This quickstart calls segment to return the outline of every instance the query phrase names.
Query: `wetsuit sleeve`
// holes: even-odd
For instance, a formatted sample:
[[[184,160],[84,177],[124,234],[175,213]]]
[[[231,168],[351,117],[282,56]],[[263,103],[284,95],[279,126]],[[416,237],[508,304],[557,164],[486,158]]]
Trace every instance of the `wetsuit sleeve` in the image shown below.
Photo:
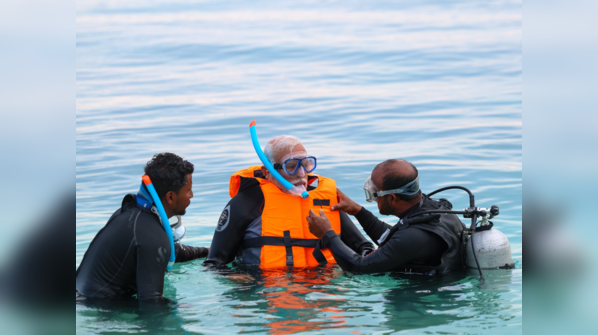
[[[340,216],[341,232],[340,237],[344,244],[360,255],[365,255],[369,253],[374,250],[373,244],[364,237],[349,217],[345,212],[339,211]]]
[[[358,221],[370,238],[378,245],[378,241],[383,234],[384,234],[386,230],[393,227],[380,220],[364,207],[362,209],[354,216]]]
[[[364,257],[356,253],[344,244],[340,237],[333,231],[329,231],[323,236],[322,241],[331,251],[336,261],[344,271],[360,273],[373,273],[386,272],[396,270],[404,270],[400,267],[413,260],[418,259],[439,259],[446,248],[442,241],[438,241],[433,234],[419,229],[407,229],[403,231],[398,231],[390,237],[389,241],[373,252]]]
[[[203,258],[207,256],[209,249],[204,247],[199,247],[187,246],[179,243],[175,243],[175,256],[176,254],[175,261],[176,263],[181,262],[185,262],[199,258]]]
[[[240,188],[238,194],[233,198],[229,202],[225,207],[218,221],[208,255],[203,265],[211,267],[219,267],[229,263],[234,260],[238,251],[242,244],[246,229],[248,225],[261,215],[261,211],[264,201],[264,197],[257,180],[250,178],[242,178]]]
[[[169,243],[163,228],[156,224],[138,225],[135,230],[135,236],[137,257],[136,261],[137,271],[136,275],[137,291],[138,300],[142,301],[157,300],[162,298],[164,282],[164,277],[169,257],[168,251],[170,248]]]

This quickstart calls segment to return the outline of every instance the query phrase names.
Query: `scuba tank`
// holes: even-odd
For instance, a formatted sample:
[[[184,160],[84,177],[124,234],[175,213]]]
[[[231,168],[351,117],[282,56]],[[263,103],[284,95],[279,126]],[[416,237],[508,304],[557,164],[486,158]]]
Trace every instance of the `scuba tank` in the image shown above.
[[[505,269],[514,268],[514,263],[511,254],[510,244],[507,237],[497,229],[493,229],[493,223],[484,216],[478,228],[476,226],[474,238],[475,242],[475,252],[478,258],[479,264],[482,269],[495,269],[500,268]],[[468,268],[476,268],[477,266],[473,255],[474,251],[472,239],[467,233],[466,238],[465,263]]]
[[[499,214],[499,207],[493,204],[490,209],[477,207],[475,205],[474,196],[470,190],[461,186],[449,186],[434,191],[428,194],[429,197],[440,192],[451,189],[461,189],[469,194],[470,206],[461,211],[447,210],[435,210],[416,213],[409,216],[405,219],[413,220],[417,217],[422,215],[427,216],[432,219],[431,214],[452,214],[463,215],[464,218],[471,218],[471,223],[470,228],[464,230],[462,235],[464,266],[478,269],[480,277],[480,286],[484,284],[485,280],[481,269],[513,268],[514,264],[511,255],[510,243],[505,235],[497,229],[493,229],[493,223],[489,220],[495,217]],[[480,222],[477,218],[481,218]]]

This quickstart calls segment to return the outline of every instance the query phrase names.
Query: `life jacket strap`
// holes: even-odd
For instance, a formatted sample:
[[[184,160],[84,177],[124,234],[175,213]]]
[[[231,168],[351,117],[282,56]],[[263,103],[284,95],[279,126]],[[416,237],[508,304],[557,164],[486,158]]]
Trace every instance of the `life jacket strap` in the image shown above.
[[[320,265],[324,265],[327,264],[327,260],[323,253],[322,253],[321,249],[323,249],[321,240],[318,240],[318,242],[312,253],[313,256]]]
[[[292,248],[293,246],[298,247],[315,248],[312,254],[318,263],[322,265],[328,264],[326,258],[320,249],[323,249],[320,239],[312,239],[290,238],[290,231],[283,231],[284,237],[266,236],[243,240],[242,249],[261,247],[266,245],[277,246],[285,246],[288,266],[294,266]]]
[[[286,265],[290,267],[294,266],[293,254],[291,241],[290,232],[289,230],[283,232],[284,237],[283,238],[284,243],[286,251]]]
[[[268,245],[275,246],[286,246],[284,237],[265,236],[249,239],[244,240],[242,246],[243,249],[251,248],[260,247]],[[315,248],[320,240],[318,239],[310,239],[290,238],[289,234],[290,246],[303,247],[311,248]]]

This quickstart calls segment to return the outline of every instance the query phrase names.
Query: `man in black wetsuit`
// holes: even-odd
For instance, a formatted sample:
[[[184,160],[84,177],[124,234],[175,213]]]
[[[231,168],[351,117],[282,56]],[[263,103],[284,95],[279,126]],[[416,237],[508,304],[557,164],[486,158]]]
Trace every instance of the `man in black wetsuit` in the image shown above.
[[[258,265],[265,267],[283,267],[286,252],[286,265],[304,267],[314,263],[311,250],[315,247],[307,243],[319,241],[309,233],[305,216],[301,214],[306,205],[330,210],[330,205],[337,202],[336,185],[332,179],[308,173],[313,171],[316,165],[314,157],[308,155],[305,148],[295,136],[280,136],[269,141],[264,150],[265,154],[285,179],[310,193],[310,198],[306,200],[298,208],[295,204],[302,201],[300,197],[289,196],[288,191],[272,176],[264,166],[254,166],[233,174],[230,188],[232,198],[225,207],[217,225],[209,253],[203,265],[214,267],[219,267],[232,261],[237,257],[240,264]],[[337,211],[336,230],[340,232],[339,238],[348,249],[359,255],[365,255],[375,248],[358,230],[346,213]],[[263,236],[267,236],[267,242],[249,244],[260,240]],[[268,215],[267,211],[273,207],[276,214]],[[304,253],[300,247],[311,248]],[[271,261],[267,260],[278,256],[278,260]],[[270,246],[280,248],[274,250]]]
[[[170,255],[170,243],[155,207],[147,208],[138,205],[136,194],[129,194],[124,197],[121,207],[111,216],[106,225],[95,236],[85,254],[76,274],[76,289],[79,296],[95,299],[132,297],[136,293],[139,302],[163,301],[162,297],[165,271]],[[172,153],[161,153],[156,155],[145,165],[145,172],[151,179],[168,217],[184,215],[192,197],[192,174],[194,170],[193,164]],[[208,248],[186,246],[175,242],[176,263],[204,257],[208,254]]]
[[[418,171],[412,164],[404,160],[391,159],[377,165],[364,186],[369,201],[375,200],[382,215],[396,215],[400,220],[395,228],[379,220],[370,212],[339,191],[341,200],[332,210],[342,210],[356,217],[370,238],[380,246],[377,250],[365,256],[359,255],[346,246],[331,229],[325,214],[316,215],[312,210],[308,218],[311,233],[322,239],[323,244],[331,250],[338,264],[346,271],[360,273],[374,273],[394,271],[412,273],[439,274],[462,268],[461,253],[461,233],[465,227],[455,214],[439,214],[412,216],[417,213],[433,210],[449,210],[453,207],[446,199],[434,200],[421,193],[419,186]]]

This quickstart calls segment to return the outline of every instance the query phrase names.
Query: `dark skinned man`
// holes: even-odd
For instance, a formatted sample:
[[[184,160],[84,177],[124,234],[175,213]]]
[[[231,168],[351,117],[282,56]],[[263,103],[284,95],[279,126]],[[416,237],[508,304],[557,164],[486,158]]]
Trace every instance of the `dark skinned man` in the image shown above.
[[[170,242],[160,218],[154,206],[140,206],[140,198],[144,197],[141,192],[137,194],[129,194],[124,197],[121,207],[113,214],[106,224],[96,235],[90,244],[76,273],[76,285],[77,295],[86,299],[96,300],[122,298],[129,298],[136,294],[140,303],[164,301],[162,297],[166,267],[170,256]],[[168,218],[178,216],[179,223],[173,229],[174,241],[180,240],[185,232],[179,217],[184,215],[193,195],[192,182],[193,164],[172,153],[156,154],[146,165],[145,172],[150,178],[162,203]],[[186,246],[175,242],[175,262],[182,262],[204,257],[208,254],[208,248]]]
[[[322,212],[318,214],[311,211],[307,218],[311,233],[322,240],[323,244],[330,249],[338,264],[346,271],[358,273],[400,272],[430,274],[439,274],[462,269],[461,254],[461,233],[465,227],[455,214],[433,214],[414,217],[409,217],[417,213],[434,210],[451,209],[452,205],[445,199],[435,200],[428,197],[419,190],[418,172],[415,166],[404,160],[391,159],[377,165],[364,185],[367,201],[377,201],[380,214],[397,216],[400,220],[396,229],[378,219],[370,212],[339,191],[340,202],[330,209],[343,211],[348,214],[355,216],[371,239],[380,247],[364,257],[347,248],[330,228],[326,215]]]

